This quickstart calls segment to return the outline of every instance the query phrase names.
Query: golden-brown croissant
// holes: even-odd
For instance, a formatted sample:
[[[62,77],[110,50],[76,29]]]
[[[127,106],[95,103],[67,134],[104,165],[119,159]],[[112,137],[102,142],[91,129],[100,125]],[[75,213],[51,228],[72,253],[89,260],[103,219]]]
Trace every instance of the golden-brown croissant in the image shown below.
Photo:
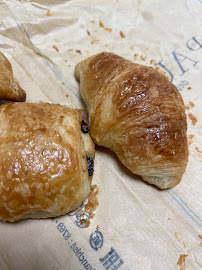
[[[19,101],[25,101],[26,97],[26,94],[24,90],[20,87],[18,82],[13,76],[12,66],[11,65],[7,58],[0,52],[0,100]]]
[[[162,189],[169,188],[179,183],[186,168],[188,157],[188,152],[187,137],[186,133],[187,127],[185,108],[182,98],[175,86],[169,82],[165,76],[159,73],[153,68],[133,63],[112,53],[103,52],[78,63],[75,69],[75,74],[80,83],[80,92],[83,99],[87,106],[90,120],[90,133],[95,143],[109,148],[115,152],[123,164],[134,173],[140,175],[146,181]]]
[[[0,136],[0,220],[9,221],[13,222],[20,219],[31,218],[43,218],[63,215],[72,210],[76,209],[85,199],[90,191],[91,177],[93,173],[94,145],[88,133],[87,127],[82,119],[80,110],[76,110],[58,105],[39,102],[41,103],[13,103],[5,104],[0,106],[0,127],[1,131]]]

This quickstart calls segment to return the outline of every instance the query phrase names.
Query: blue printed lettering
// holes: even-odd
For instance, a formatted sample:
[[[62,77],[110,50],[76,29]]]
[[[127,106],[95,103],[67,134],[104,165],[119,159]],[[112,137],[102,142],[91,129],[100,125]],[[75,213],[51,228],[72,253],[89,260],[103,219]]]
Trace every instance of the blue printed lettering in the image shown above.
[[[172,73],[167,67],[162,64],[162,61],[161,61],[157,64],[164,69],[169,75],[170,77],[170,81],[172,82],[174,77]]]
[[[180,64],[186,60],[190,61],[194,63],[192,66],[194,66],[198,63],[200,62],[198,61],[196,61],[188,57],[181,54],[177,53],[174,51],[173,50],[172,54],[181,71],[182,72],[181,75],[182,75],[190,69],[187,69],[185,70],[182,65],[183,64]]]
[[[202,48],[202,44],[197,40],[195,36],[192,37],[192,38],[187,41],[186,45],[189,50],[196,51]]]

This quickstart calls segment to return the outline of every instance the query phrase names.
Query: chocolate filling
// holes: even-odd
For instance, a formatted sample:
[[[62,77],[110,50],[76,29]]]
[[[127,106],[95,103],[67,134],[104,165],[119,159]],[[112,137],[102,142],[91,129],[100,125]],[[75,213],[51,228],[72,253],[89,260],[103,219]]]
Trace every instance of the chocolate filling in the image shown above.
[[[86,157],[87,157],[88,172],[89,176],[92,176],[93,175],[94,167],[94,163],[93,158],[87,155]]]
[[[83,120],[82,119],[81,127],[81,131],[84,133],[88,133],[89,131],[89,129],[87,123]]]

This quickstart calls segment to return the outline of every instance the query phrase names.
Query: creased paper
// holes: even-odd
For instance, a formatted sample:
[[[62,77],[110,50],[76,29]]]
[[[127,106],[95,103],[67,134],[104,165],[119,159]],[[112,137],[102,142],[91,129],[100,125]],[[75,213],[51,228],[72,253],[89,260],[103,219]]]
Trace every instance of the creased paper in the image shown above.
[[[201,98],[202,72],[202,0],[151,1],[141,0],[110,1],[104,0],[97,1],[87,0],[61,1],[51,0],[28,1],[0,0],[0,49],[12,63],[14,74],[22,88],[26,90],[28,102],[42,101],[62,104],[76,108],[81,108],[85,106],[79,94],[79,85],[74,76],[74,68],[77,63],[87,57],[102,51],[114,52],[134,62],[152,66],[165,74],[175,84],[182,95],[187,109],[189,149],[190,151],[189,162],[181,183],[170,190],[160,191],[144,182],[138,177],[129,172],[109,150],[97,146],[93,181],[99,188],[99,205],[89,227],[83,228],[76,211],[60,218],[43,220],[26,220],[12,224],[0,222],[0,270],[51,270],[105,269],[118,270],[141,270],[202,269],[202,219],[201,215],[202,199],[202,183],[201,179],[202,165],[202,102]],[[85,218],[89,218],[86,213]]]

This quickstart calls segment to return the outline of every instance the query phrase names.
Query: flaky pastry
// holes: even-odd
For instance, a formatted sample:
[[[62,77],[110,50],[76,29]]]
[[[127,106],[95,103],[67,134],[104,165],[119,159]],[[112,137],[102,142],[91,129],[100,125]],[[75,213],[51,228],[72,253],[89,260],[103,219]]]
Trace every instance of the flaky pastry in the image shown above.
[[[20,219],[31,218],[42,218],[63,215],[79,207],[88,195],[90,191],[91,177],[93,173],[94,145],[89,135],[85,124],[82,120],[81,111],[58,105],[45,103],[11,103],[0,105],[0,127],[1,131],[0,136],[0,220],[9,221],[13,222]]]
[[[77,64],[75,70],[75,74],[80,83],[80,92],[89,112],[90,129],[90,133],[95,143],[109,148],[115,152],[123,164],[134,173],[140,175],[146,181],[162,189],[169,188],[179,183],[185,170],[188,158],[187,132],[187,123],[184,104],[181,95],[177,89],[166,77],[150,67],[136,64],[112,53],[104,52],[93,56]]]
[[[26,94],[24,90],[20,87],[18,82],[13,76],[12,66],[11,65],[7,58],[0,52],[0,100],[19,101],[25,101],[26,97]]]

